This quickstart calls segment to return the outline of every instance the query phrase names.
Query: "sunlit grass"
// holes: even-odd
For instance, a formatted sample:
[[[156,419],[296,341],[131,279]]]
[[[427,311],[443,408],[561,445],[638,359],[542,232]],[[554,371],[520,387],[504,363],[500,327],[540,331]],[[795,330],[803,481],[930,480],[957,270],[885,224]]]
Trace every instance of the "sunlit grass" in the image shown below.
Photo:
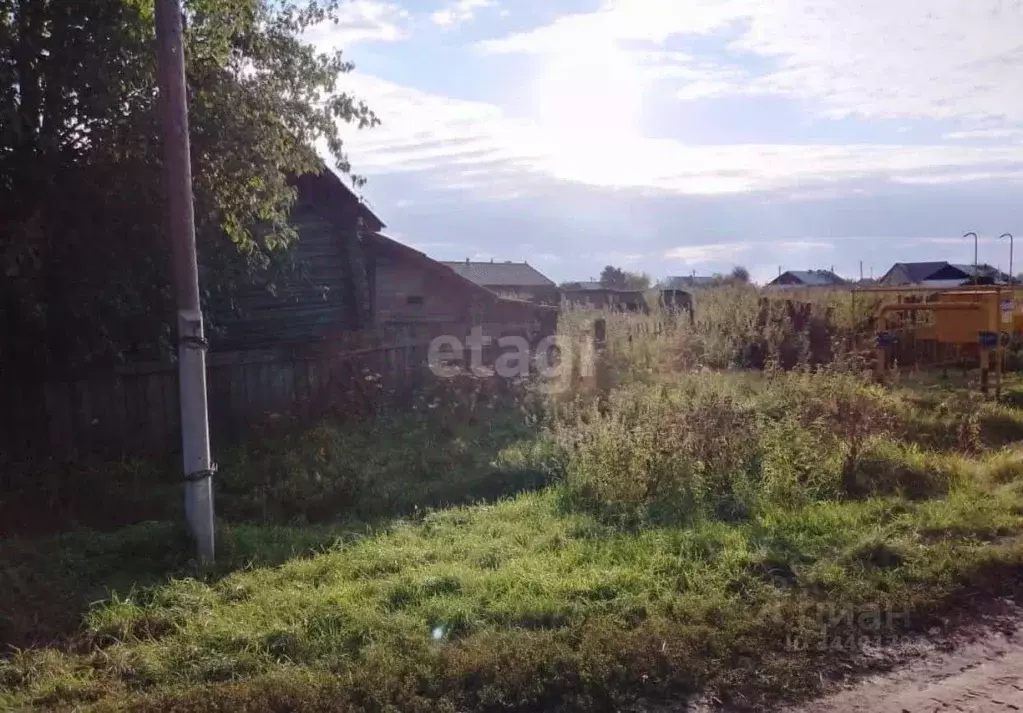
[[[190,687],[278,675],[332,675],[347,683],[338,710],[369,697],[401,706],[421,686],[453,706],[471,706],[495,699],[537,704],[550,695],[583,695],[587,687],[575,677],[578,666],[596,667],[591,674],[617,676],[655,692],[716,682],[714,662],[756,642],[762,656],[785,654],[785,636],[819,636],[811,608],[801,620],[788,615],[806,604],[889,607],[911,612],[900,626],[922,625],[974,575],[1022,562],[1023,550],[1012,538],[1023,526],[1023,492],[1014,484],[987,488],[970,481],[941,499],[911,502],[896,498],[819,503],[799,508],[767,508],[747,521],[730,523],[707,519],[680,526],[621,531],[585,514],[565,511],[562,493],[556,488],[485,506],[465,507],[432,513],[418,522],[397,522],[378,532],[319,532],[314,543],[304,530],[226,530],[227,556],[242,560],[299,536],[315,550],[277,566],[257,565],[219,577],[175,578],[166,583],[119,591],[88,613],[82,635],[96,647],[75,655],[46,650],[18,654],[0,666],[7,703],[132,698],[142,691],[159,694],[161,705],[180,699]],[[90,539],[94,554],[123,550],[156,533],[146,530]],[[651,637],[663,637],[665,650],[653,657],[665,669],[648,672]],[[477,670],[506,654],[507,675]],[[680,651],[707,650],[708,657],[677,658]],[[609,638],[624,646],[609,653],[598,647]],[[518,682],[535,677],[528,689],[517,690]],[[255,683],[248,693],[266,695]],[[483,674],[482,689],[471,683]]]

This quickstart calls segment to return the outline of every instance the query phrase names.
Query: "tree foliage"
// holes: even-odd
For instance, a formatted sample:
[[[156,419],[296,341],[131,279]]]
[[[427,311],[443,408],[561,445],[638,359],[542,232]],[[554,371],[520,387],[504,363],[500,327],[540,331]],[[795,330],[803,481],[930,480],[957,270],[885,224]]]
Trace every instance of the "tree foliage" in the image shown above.
[[[737,283],[748,284],[750,281],[750,274],[747,268],[743,266],[735,266],[730,273],[730,278],[733,283]]]
[[[169,346],[173,311],[169,275],[169,248],[164,223],[153,0],[0,0],[0,271],[0,318],[5,337],[0,348],[0,364],[39,368],[120,357],[131,351],[153,354]],[[295,197],[290,177],[324,169],[316,147],[323,147],[340,173],[351,173],[342,138],[342,126],[368,127],[377,122],[369,107],[341,89],[340,79],[354,67],[339,52],[320,52],[302,37],[310,27],[337,19],[338,0],[187,0],[185,7],[187,73],[197,236],[205,306],[230,310],[234,293],[242,286],[268,279],[284,262],[282,249],[296,238],[286,219]]]
[[[600,278],[600,284],[604,287],[616,289],[645,290],[649,288],[651,283],[650,277],[643,273],[638,273],[626,271],[618,267],[608,265],[602,270]]]

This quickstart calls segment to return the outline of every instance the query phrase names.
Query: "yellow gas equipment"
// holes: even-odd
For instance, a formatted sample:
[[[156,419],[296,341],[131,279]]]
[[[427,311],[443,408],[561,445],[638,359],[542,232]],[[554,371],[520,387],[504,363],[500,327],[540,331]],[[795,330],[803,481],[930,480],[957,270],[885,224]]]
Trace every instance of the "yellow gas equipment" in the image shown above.
[[[933,357],[933,366],[941,365],[951,352],[959,362],[976,357],[981,371],[981,389],[987,394],[992,355],[995,361],[996,390],[1000,392],[1004,348],[1014,333],[1023,332],[1023,310],[1016,289],[1005,286],[973,286],[940,290],[924,288],[869,288],[863,291],[886,293],[889,298],[880,308],[877,341],[878,370],[885,370],[897,347],[905,354],[907,347],[914,352],[914,357]]]

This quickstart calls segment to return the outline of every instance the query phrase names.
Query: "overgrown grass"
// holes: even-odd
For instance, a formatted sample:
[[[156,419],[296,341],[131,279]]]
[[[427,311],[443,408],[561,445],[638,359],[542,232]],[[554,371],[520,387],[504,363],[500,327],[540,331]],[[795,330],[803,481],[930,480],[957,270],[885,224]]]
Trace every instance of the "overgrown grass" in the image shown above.
[[[147,522],[105,534],[80,529],[52,539],[0,541],[0,630],[8,643],[37,642],[0,660],[0,708],[93,708],[97,710],[262,711],[612,709],[640,697],[677,697],[705,690],[738,707],[815,692],[826,675],[851,664],[862,646],[888,643],[901,633],[931,628],[1000,594],[1016,594],[1023,568],[1023,453],[1013,445],[1023,434],[1023,411],[969,396],[967,390],[932,380],[875,385],[852,355],[838,351],[833,365],[782,372],[770,358],[765,373],[705,368],[733,365],[747,347],[772,343],[763,331],[750,338],[741,312],[712,337],[714,313],[699,313],[694,327],[676,315],[611,315],[603,382],[578,384],[548,400],[530,391],[469,380],[359,423],[335,421],[289,430],[225,453],[217,483],[220,552],[215,570],[202,571],[189,559],[187,542],[176,525]],[[564,330],[578,338],[588,328],[582,312],[570,314]],[[714,299],[749,300],[739,287]],[[793,344],[791,333],[775,340],[778,351]]]
[[[782,684],[805,690],[817,679],[802,679],[808,665],[824,665],[830,636],[888,636],[914,627],[930,627],[974,581],[993,591],[1012,591],[1023,548],[1014,540],[991,541],[1018,531],[1023,522],[1019,488],[963,485],[942,499],[913,502],[890,498],[766,508],[743,520],[698,519],[686,526],[652,526],[625,532],[586,514],[567,511],[556,488],[488,506],[455,508],[359,537],[342,538],[316,553],[268,567],[265,549],[276,540],[249,528],[229,532],[238,556],[264,562],[221,577],[177,577],[164,584],[122,589],[89,612],[76,651],[62,654],[50,649],[19,652],[0,665],[6,705],[103,703],[157,710],[233,709],[280,710],[287,699],[296,707],[335,710],[389,707],[404,709],[533,708],[568,702],[581,706],[605,705],[630,695],[664,695],[717,687],[734,694],[762,695]],[[93,541],[94,556],[113,556],[139,544],[153,552],[160,530],[142,529]],[[898,613],[897,630],[871,630],[857,620],[833,625],[835,606],[860,614],[877,608]],[[280,533],[322,548],[315,535],[300,530]],[[764,688],[756,676],[766,668],[783,677]],[[270,562],[290,554],[285,549],[269,557]]]

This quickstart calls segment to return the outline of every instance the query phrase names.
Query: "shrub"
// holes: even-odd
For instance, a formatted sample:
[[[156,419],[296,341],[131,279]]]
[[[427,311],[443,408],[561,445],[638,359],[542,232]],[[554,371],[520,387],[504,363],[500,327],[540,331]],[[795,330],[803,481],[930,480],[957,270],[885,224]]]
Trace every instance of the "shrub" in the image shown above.
[[[768,504],[796,507],[818,501],[838,498],[842,493],[842,472],[844,461],[843,454],[835,439],[823,440],[815,430],[805,428],[796,417],[788,416],[776,421],[766,421],[760,435],[763,453],[762,460],[762,496]]]
[[[740,395],[716,389],[721,379],[698,380],[689,378],[681,388],[653,387],[634,392],[625,390],[613,394],[607,416],[592,412],[588,418],[562,428],[558,434],[569,457],[566,472],[570,496],[578,502],[616,520],[627,521],[649,517],[659,520],[676,520],[711,514],[727,518],[738,517],[747,513],[755,496],[755,478],[759,470],[758,423],[751,403]]]

